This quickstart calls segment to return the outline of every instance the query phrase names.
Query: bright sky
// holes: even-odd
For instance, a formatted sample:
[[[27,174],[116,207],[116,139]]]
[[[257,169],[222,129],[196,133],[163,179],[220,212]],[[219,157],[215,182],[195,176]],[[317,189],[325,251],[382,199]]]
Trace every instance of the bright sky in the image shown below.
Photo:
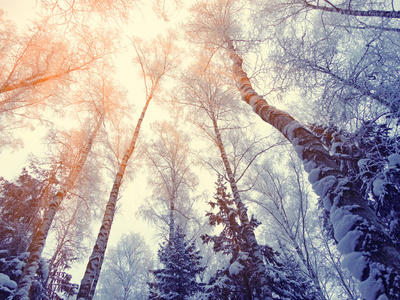
[[[131,232],[140,232],[148,243],[156,253],[159,241],[153,239],[154,232],[151,226],[136,217],[136,212],[141,203],[150,192],[146,189],[147,179],[143,174],[134,174],[134,181],[124,185],[118,204],[120,208],[115,216],[108,246],[116,244],[122,235]],[[24,133],[20,136],[24,140],[25,148],[16,151],[4,150],[0,155],[0,175],[10,180],[19,175],[26,162],[27,155],[31,153],[35,154],[43,153],[43,146],[40,139],[45,135],[45,130],[38,129]],[[143,83],[132,63],[133,54],[130,50],[120,55],[117,63],[118,71],[118,82],[128,90],[128,100],[135,103],[136,114],[132,121],[135,127],[137,120],[136,116],[141,112],[144,102]],[[145,39],[153,38],[182,17],[182,13],[171,15],[171,21],[167,24],[156,17],[151,9],[151,4],[143,8],[141,13],[136,14],[131,25],[123,29],[127,36],[140,36]],[[0,0],[0,8],[7,12],[7,16],[20,25],[21,30],[35,18],[36,0]],[[164,111],[152,103],[149,108],[143,127],[148,127],[151,122],[160,119],[160,116],[165,115]],[[87,253],[85,263],[77,264],[69,271],[73,277],[73,282],[79,284],[86,266],[86,261],[91,253]],[[200,186],[214,187],[214,178],[208,174],[204,176],[200,176]],[[93,228],[93,235],[97,236],[101,219]],[[104,198],[108,199],[108,194],[112,186],[112,181]],[[168,4],[175,5],[175,0],[166,0]],[[127,168],[136,169],[135,161]],[[187,6],[194,1],[186,1]],[[173,6],[172,11],[176,11]]]
[[[121,208],[117,213],[115,217],[110,238],[109,245],[115,244],[119,239],[121,235],[130,231],[139,232],[145,237],[146,241],[149,245],[153,245],[153,250],[157,250],[158,244],[152,239],[153,233],[152,228],[134,215],[139,205],[144,199],[147,191],[142,188],[146,186],[146,177],[138,175],[135,180],[123,189],[122,197],[118,204]],[[29,153],[43,153],[43,147],[39,140],[46,134],[44,130],[36,129],[36,130],[23,133],[20,136],[24,141],[25,148],[16,151],[6,150],[2,151],[0,157],[0,175],[10,180],[19,175],[23,167],[26,166],[26,158]],[[128,96],[131,101],[138,102],[135,106],[137,113],[141,111],[144,100],[144,96],[137,92],[143,90],[143,80],[137,76],[137,70],[133,68],[132,60],[134,53],[126,52],[118,59],[118,79],[121,85],[128,89]],[[166,27],[173,23],[167,24],[157,18],[151,10],[151,5],[147,5],[142,10],[141,14],[137,14],[133,20],[133,24],[124,30],[128,36],[138,35],[145,39],[154,37],[161,31],[165,31]],[[0,0],[0,8],[6,12],[8,17],[18,24],[21,31],[35,18],[36,0]],[[73,276],[73,281],[78,283],[82,277],[87,262],[75,266],[70,272]],[[160,109],[155,107],[153,102],[150,107],[144,123],[156,120],[161,115]],[[94,234],[96,235],[100,225],[95,225],[93,229]],[[136,118],[132,123],[136,125]],[[174,4],[174,0],[169,1]],[[87,253],[87,258],[91,254]],[[109,187],[111,190],[111,183]]]
[[[0,8],[6,12],[6,17],[11,19],[17,23],[22,28],[33,20],[35,16],[36,0],[15,0],[11,1],[5,0],[0,0]],[[26,164],[26,151],[19,151],[15,152],[11,150],[7,149],[1,152],[0,161],[1,176],[11,179],[18,175]],[[25,140],[26,145],[29,145],[32,152],[41,151],[41,145],[37,143],[37,138],[43,134],[43,132],[41,132],[36,135],[29,131],[29,134],[18,136]]]
[[[9,18],[13,19],[16,22],[20,24],[27,24],[35,17],[36,0],[15,0],[11,1],[7,0],[0,0],[0,9],[4,10],[7,14]]]

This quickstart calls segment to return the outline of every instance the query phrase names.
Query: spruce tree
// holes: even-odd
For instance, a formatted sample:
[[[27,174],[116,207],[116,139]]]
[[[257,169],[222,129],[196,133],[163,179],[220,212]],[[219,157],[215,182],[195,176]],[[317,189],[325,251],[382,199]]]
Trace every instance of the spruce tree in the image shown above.
[[[149,299],[170,300],[178,300],[189,299],[197,293],[201,293],[203,289],[203,285],[196,280],[197,275],[204,271],[205,267],[200,266],[202,257],[199,255],[199,251],[196,251],[195,242],[189,243],[185,241],[186,237],[179,225],[170,237],[170,239],[161,246],[158,252],[158,257],[164,268],[152,271],[155,280],[149,284],[150,288],[150,294]]]
[[[29,254],[27,251],[35,228],[39,226],[46,201],[51,193],[52,184],[57,183],[55,177],[50,175],[51,171],[44,171],[43,174],[39,174],[38,170],[32,165],[29,170],[24,168],[20,176],[13,182],[0,178],[0,299],[5,299],[12,296],[20,280],[23,267],[26,265],[26,260]],[[48,274],[48,267],[45,258],[40,258],[38,265],[38,271],[34,278],[31,291],[31,299],[45,299],[45,284]]]
[[[251,247],[246,243],[246,239],[244,235],[243,225],[239,223],[237,209],[231,196],[227,191],[223,178],[219,175],[216,185],[215,201],[210,201],[209,204],[213,209],[218,207],[218,213],[206,212],[211,226],[223,225],[223,228],[220,234],[212,236],[206,234],[202,236],[203,242],[206,243],[212,242],[214,251],[230,256],[229,265],[217,271],[210,279],[208,284],[205,288],[205,293],[208,299],[259,299],[257,292],[257,279],[253,277],[255,273],[254,271],[256,267],[254,262],[251,258]],[[301,275],[301,270],[297,269],[288,269],[287,262],[283,259],[279,258],[279,253],[266,245],[261,247],[263,256],[272,290],[276,294],[278,298],[291,299],[318,299],[314,293],[310,282]],[[251,223],[254,229],[261,224],[252,216]]]
[[[213,242],[213,248],[215,252],[220,252],[223,254],[231,256],[229,266],[219,270],[211,278],[206,288],[206,293],[209,299],[253,299],[253,289],[255,289],[253,282],[257,282],[252,277],[254,266],[250,258],[248,245],[246,245],[246,240],[242,233],[243,229],[238,222],[237,210],[234,205],[234,202],[225,185],[221,176],[219,176],[216,185],[215,202],[209,202],[210,207],[220,209],[217,213],[208,212],[207,214],[211,226],[223,225],[222,231],[218,236],[202,235],[203,243]],[[258,225],[256,220],[252,218],[251,223],[254,228]]]

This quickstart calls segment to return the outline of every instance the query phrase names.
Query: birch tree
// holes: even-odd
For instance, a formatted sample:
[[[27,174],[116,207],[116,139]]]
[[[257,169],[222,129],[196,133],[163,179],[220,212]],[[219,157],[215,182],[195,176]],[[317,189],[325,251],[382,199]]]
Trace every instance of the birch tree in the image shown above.
[[[104,269],[100,277],[98,293],[96,291],[96,298],[107,300],[108,299],[131,300],[135,299],[140,300],[148,299],[148,289],[147,284],[150,280],[149,270],[153,268],[153,259],[151,251],[140,234],[131,233],[129,234],[123,234],[116,246],[109,248],[106,254],[104,264]]]
[[[399,101],[397,93],[399,58],[396,53],[399,24],[398,19],[389,17],[390,13],[397,14],[393,1],[381,1],[367,5],[363,2],[353,1],[346,1],[339,3],[324,1],[319,3],[312,1],[294,1],[285,3],[277,1],[271,6],[264,6],[262,14],[265,18],[260,20],[262,35],[275,42],[268,45],[271,52],[269,67],[279,71],[272,77],[288,90],[299,89],[304,96],[311,97],[316,104],[314,108],[327,117],[358,127],[361,122],[353,119],[378,119],[385,114],[397,120]],[[340,14],[344,10],[351,11],[361,9],[365,12],[374,12],[370,14]],[[266,26],[272,26],[273,30],[265,30]]]
[[[223,120],[232,120],[235,110],[228,103],[232,94],[228,89],[224,90],[221,86],[222,81],[218,74],[215,78],[205,67],[205,74],[192,77],[187,76],[186,80],[185,93],[186,104],[202,116],[202,119],[195,121],[210,138],[219,152],[219,157],[222,163],[224,171],[232,192],[237,211],[237,215],[243,228],[246,241],[243,245],[248,248],[240,250],[249,254],[253,263],[254,273],[249,280],[250,294],[254,297],[271,297],[272,293],[269,284],[269,280],[261,252],[261,248],[256,239],[254,232],[254,225],[248,216],[247,209],[241,197],[232,165],[227,153],[221,131],[222,129],[220,123]],[[200,71],[205,64],[203,64],[198,67]],[[200,120],[206,120],[203,124]]]
[[[93,82],[88,83],[84,92],[78,91],[74,96],[82,100],[79,107],[85,115],[88,112],[93,113],[92,119],[88,118],[89,120],[83,124],[84,129],[79,132],[69,132],[65,134],[66,140],[62,141],[63,135],[60,133],[54,136],[59,145],[62,145],[63,150],[59,156],[65,165],[67,165],[67,174],[60,187],[51,200],[50,200],[42,221],[39,227],[36,231],[28,250],[29,256],[14,297],[16,299],[25,299],[29,296],[32,280],[38,267],[38,262],[42,253],[51,227],[55,216],[62,202],[66,196],[72,189],[81,173],[89,154],[92,149],[96,137],[103,123],[105,116],[112,115],[112,109],[116,107],[111,104],[118,100],[112,98],[120,96],[115,89],[111,88],[112,82],[108,81],[98,81],[93,78],[97,77],[93,74],[92,78]],[[98,79],[104,78],[104,73],[100,73]],[[100,84],[101,88],[97,89],[97,84]]]
[[[336,297],[354,299],[358,298],[355,281],[352,281],[351,275],[345,270],[337,269],[336,262],[341,259],[339,254],[327,242],[328,238],[324,236],[322,227],[318,219],[317,211],[314,207],[310,192],[301,169],[300,162],[296,161],[295,153],[291,153],[286,168],[287,172],[280,171],[267,160],[257,164],[258,179],[253,189],[256,193],[252,200],[262,211],[257,214],[263,223],[263,234],[270,242],[273,235],[274,246],[285,255],[290,255],[296,258],[307,277],[314,282],[314,286],[320,299],[332,299]]]
[[[361,281],[359,287],[363,296],[372,299],[376,299],[383,295],[387,297],[397,297],[400,291],[399,262],[397,254],[399,251],[382,227],[374,211],[369,208],[364,198],[359,194],[357,186],[348,181],[345,174],[326,150],[318,138],[288,114],[269,105],[266,100],[257,94],[252,87],[249,79],[242,68],[242,59],[235,51],[232,41],[228,41],[229,54],[233,62],[233,68],[235,79],[244,101],[253,107],[254,111],[265,121],[269,123],[277,129],[292,143],[303,162],[306,170],[310,174],[309,179],[317,195],[321,197],[324,206],[330,213],[330,217],[334,230],[335,238],[339,241],[338,248],[345,256],[342,264],[349,268],[354,277]]]
[[[53,298],[76,295],[79,285],[71,282],[72,277],[70,273],[74,265],[87,258],[85,254],[90,250],[89,246],[92,239],[92,234],[91,227],[93,220],[97,217],[104,202],[102,196],[106,191],[103,186],[105,181],[101,174],[101,156],[98,154],[99,150],[99,143],[97,143],[90,154],[80,175],[77,180],[77,185],[68,195],[61,204],[59,210],[54,219],[48,238],[49,241],[44,249],[43,256],[47,258],[49,274],[46,281],[47,294],[49,298]]]
[[[82,150],[81,157],[66,179],[50,202],[47,210],[44,216],[40,226],[36,232],[28,249],[29,255],[26,266],[25,266],[15,294],[13,299],[29,299],[29,293],[33,278],[38,268],[38,263],[40,258],[52,223],[55,215],[62,201],[68,192],[73,186],[85,162],[101,124],[101,120],[98,120],[95,129],[89,137],[85,146]]]
[[[3,178],[0,179],[1,188],[0,199],[0,221],[1,225],[0,234],[1,239],[0,248],[0,276],[3,280],[0,284],[0,297],[10,299],[15,291],[28,253],[26,252],[31,241],[36,228],[40,222],[45,207],[57,185],[54,169],[47,170],[43,170],[37,166],[31,164],[29,169],[24,169],[18,179],[13,182],[9,182]],[[39,274],[34,278],[35,287],[32,294],[36,297],[42,296],[45,284],[46,264],[44,259],[39,260]]]
[[[234,21],[234,13],[233,1],[214,3],[206,2],[196,7],[201,19],[209,22],[203,32],[212,28],[211,32],[232,62],[232,70],[233,78],[244,102],[248,103],[261,118],[282,133],[293,146],[303,162],[305,170],[309,173],[309,180],[324,206],[330,213],[330,220],[333,226],[335,238],[338,242],[338,249],[344,254],[343,265],[348,268],[354,277],[360,281],[359,288],[362,295],[368,299],[386,298],[397,298],[400,294],[400,272],[399,249],[389,237],[379,222],[379,218],[369,206],[354,183],[349,181],[338,163],[328,152],[319,139],[304,126],[287,113],[272,106],[252,88],[251,82],[243,68],[243,60],[230,35]]]
[[[120,188],[130,158],[135,149],[137,140],[148,106],[159,90],[162,78],[175,68],[175,60],[178,56],[171,40],[160,38],[153,43],[146,43],[137,41],[134,45],[136,55],[135,59],[141,70],[144,82],[145,90],[145,104],[138,120],[132,137],[119,166],[104,214],[102,222],[92,253],[90,257],[78,292],[77,299],[92,299],[94,294],[100,273],[114,216]]]
[[[145,218],[148,222],[157,228],[157,233],[164,237],[168,237],[173,238],[175,227],[179,225],[186,233],[191,238],[201,229],[202,223],[198,216],[195,206],[197,198],[193,193],[199,181],[192,170],[193,159],[191,157],[190,140],[188,136],[178,129],[177,123],[173,124],[165,122],[159,123],[155,123],[153,127],[153,134],[156,138],[146,145],[145,153],[147,162],[147,168],[151,175],[148,179],[148,185],[154,189],[152,194],[140,208],[140,215]]]

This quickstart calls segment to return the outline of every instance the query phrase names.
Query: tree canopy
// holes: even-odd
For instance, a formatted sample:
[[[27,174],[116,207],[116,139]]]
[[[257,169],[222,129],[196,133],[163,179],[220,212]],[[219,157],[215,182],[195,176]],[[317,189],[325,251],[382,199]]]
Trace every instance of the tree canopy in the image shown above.
[[[399,135],[400,101],[400,4],[391,0],[368,1],[352,0],[190,0],[117,1],[99,0],[40,0],[5,4],[0,9],[0,272],[0,297],[7,299],[91,299],[95,298],[138,299],[400,299],[400,139]]]

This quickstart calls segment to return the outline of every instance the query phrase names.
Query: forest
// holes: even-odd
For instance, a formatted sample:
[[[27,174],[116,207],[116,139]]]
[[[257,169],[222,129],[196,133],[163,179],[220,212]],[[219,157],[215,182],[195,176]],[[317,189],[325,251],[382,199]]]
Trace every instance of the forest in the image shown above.
[[[11,300],[101,300],[116,299],[125,300],[288,299],[293,300],[400,299],[400,0],[72,0],[0,0],[0,299]]]

